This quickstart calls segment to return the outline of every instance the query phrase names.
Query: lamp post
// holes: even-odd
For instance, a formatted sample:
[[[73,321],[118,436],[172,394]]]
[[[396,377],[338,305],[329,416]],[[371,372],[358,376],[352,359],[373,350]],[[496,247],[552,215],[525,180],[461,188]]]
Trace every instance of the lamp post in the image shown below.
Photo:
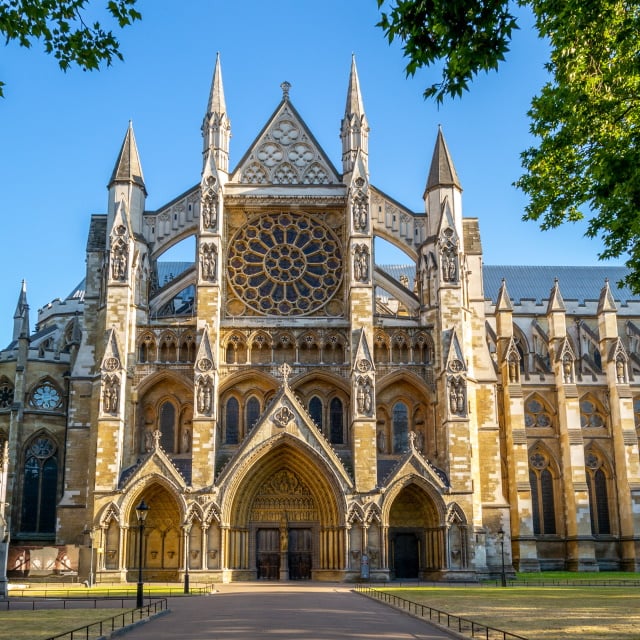
[[[144,526],[149,508],[144,501],[143,498],[140,503],[136,508],[136,512],[138,523],[139,533],[138,556],[138,575],[137,592],[136,607],[139,608],[143,607],[143,578],[142,574],[143,554],[143,540]]]
[[[90,568],[88,578],[88,587],[91,588],[94,582],[93,577],[93,543],[95,535],[95,529],[86,527],[84,531],[85,534],[89,536],[90,563]]]
[[[501,526],[498,532],[498,537],[500,541],[501,547],[501,587],[505,587],[507,586],[505,570],[504,547],[504,539],[505,533]]]
[[[185,560],[184,583],[184,594],[189,594],[190,592],[189,560],[189,553],[190,533],[192,526],[192,522],[188,522],[184,525],[185,539]]]

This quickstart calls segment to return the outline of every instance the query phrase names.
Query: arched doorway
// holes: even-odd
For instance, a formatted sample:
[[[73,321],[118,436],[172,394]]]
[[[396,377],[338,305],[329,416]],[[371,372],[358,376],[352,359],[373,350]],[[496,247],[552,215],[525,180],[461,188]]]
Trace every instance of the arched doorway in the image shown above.
[[[335,476],[331,478],[331,472],[301,443],[290,441],[277,445],[247,467],[247,474],[240,484],[230,507],[231,524],[228,537],[229,545],[226,551],[227,566],[232,572],[231,579],[305,580],[309,579],[340,580],[344,572],[345,540],[344,509],[339,509]]]
[[[424,489],[415,484],[409,484],[398,493],[391,506],[389,516],[389,532],[390,566],[394,579],[414,579],[423,578],[426,572],[438,571],[443,568],[443,558],[444,548],[443,533],[444,529],[433,500]]]
[[[139,565],[139,527],[135,508],[143,499],[149,508],[144,527],[142,546],[143,563],[142,561],[143,577],[145,581],[178,581],[182,555],[181,517],[179,505],[175,497],[165,487],[158,483],[153,483],[145,489],[139,497],[132,503],[129,515],[129,540],[127,558],[127,566],[130,572],[134,570],[135,576],[131,572],[128,578],[131,582],[137,580],[137,572]]]

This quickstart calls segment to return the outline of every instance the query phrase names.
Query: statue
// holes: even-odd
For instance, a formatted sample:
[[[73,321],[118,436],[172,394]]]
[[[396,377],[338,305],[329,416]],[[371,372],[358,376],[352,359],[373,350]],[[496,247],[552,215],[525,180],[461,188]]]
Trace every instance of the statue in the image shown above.
[[[386,453],[386,437],[384,429],[379,429],[377,435],[377,448],[379,453]]]
[[[182,453],[186,453],[190,452],[191,446],[191,434],[189,429],[184,428],[182,434]]]

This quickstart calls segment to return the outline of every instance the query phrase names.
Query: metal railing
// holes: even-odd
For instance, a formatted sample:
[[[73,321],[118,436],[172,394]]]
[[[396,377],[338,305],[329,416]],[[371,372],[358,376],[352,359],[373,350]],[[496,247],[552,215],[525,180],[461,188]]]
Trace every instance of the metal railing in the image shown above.
[[[59,598],[80,599],[95,598],[99,599],[110,598],[118,598],[136,597],[136,586],[126,589],[121,586],[116,586],[103,588],[94,586],[85,592],[81,588],[63,589],[52,587],[41,588],[35,583],[26,589],[12,588],[9,592],[10,598]],[[183,585],[165,587],[159,592],[157,588],[145,590],[145,598],[183,595],[184,591]],[[205,595],[215,591],[215,585],[211,583],[203,586],[190,586],[190,595]],[[37,591],[37,595],[34,595],[33,591]]]
[[[424,619],[473,638],[482,638],[486,640],[527,640],[525,637],[451,614],[435,608],[408,600],[387,592],[361,585],[356,585],[356,592],[366,596],[379,600]]]
[[[90,640],[94,638],[98,638],[141,620],[161,612],[167,610],[167,598],[154,599],[155,600],[140,608],[129,610],[111,617],[59,634],[47,638],[47,640],[59,640],[63,639],[74,640]]]

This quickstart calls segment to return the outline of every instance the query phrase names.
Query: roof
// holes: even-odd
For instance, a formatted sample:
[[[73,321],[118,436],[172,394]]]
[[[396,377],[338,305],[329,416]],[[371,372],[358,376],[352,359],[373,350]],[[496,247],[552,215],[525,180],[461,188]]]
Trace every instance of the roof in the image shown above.
[[[550,292],[557,277],[560,291],[564,300],[578,301],[582,305],[586,300],[598,301],[606,279],[611,283],[611,292],[617,303],[626,304],[631,301],[640,301],[640,295],[634,294],[628,286],[618,287],[617,284],[630,272],[626,267],[614,266],[532,266],[510,265],[483,265],[485,298],[495,303],[503,278],[506,280],[508,291],[513,302],[517,304],[524,300],[539,302],[550,299]]]

